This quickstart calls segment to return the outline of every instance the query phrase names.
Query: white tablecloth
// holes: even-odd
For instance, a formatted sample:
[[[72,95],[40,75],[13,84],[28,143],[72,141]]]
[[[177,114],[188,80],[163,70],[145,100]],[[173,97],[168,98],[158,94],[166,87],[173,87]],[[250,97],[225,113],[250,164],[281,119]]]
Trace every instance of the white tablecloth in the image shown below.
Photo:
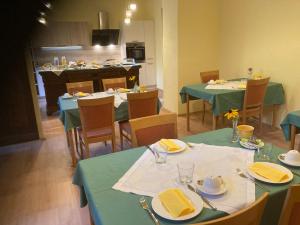
[[[210,84],[212,85],[208,84],[205,88],[206,89],[219,89],[230,90],[234,90],[245,89],[246,82],[242,81],[229,81],[223,84]]]
[[[245,169],[248,164],[253,162],[254,152],[245,149],[222,146],[215,146],[200,144],[181,153],[175,154],[169,154],[167,160],[167,164],[156,164],[153,154],[148,149],[113,187],[113,189],[137,194],[141,195],[154,196],[162,190],[173,187],[179,187],[186,188],[178,180],[177,163],[183,160],[188,160],[195,163],[194,180],[194,184],[198,179],[202,179],[208,176],[222,176],[225,182],[228,191],[223,195],[213,197],[209,197],[212,203],[220,210],[231,213],[236,211],[255,201],[255,185],[249,181],[238,176],[236,172],[236,168]]]
[[[83,99],[93,99],[106,97],[114,95],[115,99],[114,97],[114,105],[117,109],[119,107],[122,102],[127,101],[127,93],[119,93],[109,94],[106,92],[97,92],[95,93],[94,93],[86,97],[80,98]]]

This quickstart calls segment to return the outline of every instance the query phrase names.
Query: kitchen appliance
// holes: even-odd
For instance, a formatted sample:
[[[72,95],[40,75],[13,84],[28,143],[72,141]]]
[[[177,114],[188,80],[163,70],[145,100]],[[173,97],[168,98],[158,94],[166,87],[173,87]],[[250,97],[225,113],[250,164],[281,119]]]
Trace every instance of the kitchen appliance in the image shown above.
[[[135,59],[133,58],[124,58],[122,62],[122,65],[134,65],[135,63]]]
[[[114,45],[118,45],[119,37],[119,29],[109,29],[108,21],[109,21],[108,17],[108,13],[103,11],[100,11],[99,14],[99,29],[95,30],[92,31],[92,45],[99,45],[103,46]]]
[[[145,60],[145,43],[143,42],[132,42],[130,43],[126,43],[126,56],[127,58],[131,58],[135,59],[135,62],[144,62]]]

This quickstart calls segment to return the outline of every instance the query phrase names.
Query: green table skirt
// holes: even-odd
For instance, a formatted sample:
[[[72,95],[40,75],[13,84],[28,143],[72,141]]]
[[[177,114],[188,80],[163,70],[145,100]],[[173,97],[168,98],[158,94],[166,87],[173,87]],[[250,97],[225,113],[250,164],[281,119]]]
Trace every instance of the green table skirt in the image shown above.
[[[186,94],[190,95],[192,100],[195,99],[200,99],[207,100],[212,106],[213,115],[217,116],[229,111],[232,108],[241,110],[243,106],[243,102],[245,90],[227,90],[219,89],[221,90],[211,89],[204,89],[208,84],[193,84],[195,85],[190,85],[182,87],[180,94],[182,103],[186,103]],[[283,86],[279,83],[269,82],[266,93],[264,101],[264,105],[268,106],[269,105],[275,105],[284,104],[285,100]]]
[[[112,187],[124,174],[144,152],[146,148],[143,147],[106,155],[80,161],[77,166],[73,179],[73,183],[79,186],[81,191],[81,206],[89,205],[94,221],[96,225],[113,225],[117,224],[128,225],[153,225],[153,222],[138,203],[140,196],[111,189]],[[271,190],[270,197],[263,218],[263,225],[277,224],[278,219],[288,186],[295,183],[300,183],[300,177],[295,177],[291,183],[283,185],[273,185],[260,183]],[[238,143],[231,143],[232,129],[227,128],[210,132],[195,135],[184,138],[184,140],[197,143],[202,143],[214,145],[239,147]],[[189,224],[221,217],[227,214],[221,211],[215,211],[205,208],[198,216],[193,219],[184,222],[176,223],[160,218],[161,224]],[[280,148],[274,147],[274,160],[276,155],[284,151]],[[262,190],[256,187],[256,198],[262,194]],[[147,197],[149,203],[152,199]],[[280,161],[276,160],[277,164]]]
[[[299,128],[300,128],[300,110],[296,111],[294,111],[287,114],[287,115],[281,123],[280,125],[284,134],[285,138],[287,141],[290,140],[291,136],[290,131],[290,125],[293,125]]]
[[[60,112],[60,113],[59,117],[63,124],[66,131],[81,126],[80,116],[79,113],[78,105],[76,100],[72,98],[70,99],[64,99],[60,96],[58,101]],[[128,101],[123,101],[118,108],[115,108],[115,121],[119,121],[128,120],[129,116],[128,115]],[[160,111],[161,105],[160,101],[158,101],[157,110],[158,113]]]

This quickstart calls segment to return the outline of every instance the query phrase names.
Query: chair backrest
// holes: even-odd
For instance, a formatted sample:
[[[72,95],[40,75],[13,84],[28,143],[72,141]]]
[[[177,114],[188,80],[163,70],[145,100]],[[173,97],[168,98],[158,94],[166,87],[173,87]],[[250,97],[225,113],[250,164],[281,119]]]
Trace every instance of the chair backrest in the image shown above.
[[[244,97],[244,102],[243,109],[245,110],[249,108],[255,108],[262,107],[263,105],[265,95],[268,83],[270,78],[264,78],[266,79],[254,80],[248,80]]]
[[[296,184],[298,185],[294,185],[290,186],[289,190],[288,190],[287,194],[281,213],[278,225],[299,225],[300,223],[300,184]]]
[[[163,138],[167,138],[169,139],[173,138],[177,139],[177,116],[175,113],[156,115],[145,117],[129,120],[131,126],[132,138],[132,144],[134,147],[148,145],[156,142]]]
[[[126,77],[122,77],[120,78],[104,79],[102,79],[102,83],[104,91],[108,90],[110,88],[114,89],[123,88],[127,88]]]
[[[202,83],[206,83],[210,81],[211,80],[218,80],[219,78],[219,71],[217,70],[213,71],[200,72],[200,76]]]
[[[70,94],[76,93],[79,92],[92,93],[94,92],[93,81],[86,81],[82,82],[78,82],[66,83],[67,92]]]
[[[262,215],[268,198],[268,193],[264,193],[262,196],[253,203],[244,209],[241,210],[230,215],[217,219],[201,223],[193,224],[194,225],[259,225],[261,220]]]
[[[80,115],[80,117],[83,133],[85,136],[86,132],[91,131],[96,129],[113,127],[114,125],[114,96],[110,96],[108,97],[101,98],[95,99],[78,99],[78,103]]]
[[[157,108],[158,98],[158,90],[154,90],[154,91],[145,92],[141,93],[128,93],[127,95],[128,105],[129,119],[131,119],[148,116],[158,114]]]

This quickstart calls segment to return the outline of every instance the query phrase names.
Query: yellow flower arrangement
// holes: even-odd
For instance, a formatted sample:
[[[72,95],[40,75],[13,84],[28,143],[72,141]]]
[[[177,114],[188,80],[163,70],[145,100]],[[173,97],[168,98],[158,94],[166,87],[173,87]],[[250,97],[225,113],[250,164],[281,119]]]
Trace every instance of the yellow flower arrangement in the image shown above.
[[[135,75],[131,76],[129,78],[130,81],[135,81],[136,77]]]
[[[239,117],[239,113],[237,109],[232,109],[228,111],[224,116],[225,117],[229,120],[237,119]]]

